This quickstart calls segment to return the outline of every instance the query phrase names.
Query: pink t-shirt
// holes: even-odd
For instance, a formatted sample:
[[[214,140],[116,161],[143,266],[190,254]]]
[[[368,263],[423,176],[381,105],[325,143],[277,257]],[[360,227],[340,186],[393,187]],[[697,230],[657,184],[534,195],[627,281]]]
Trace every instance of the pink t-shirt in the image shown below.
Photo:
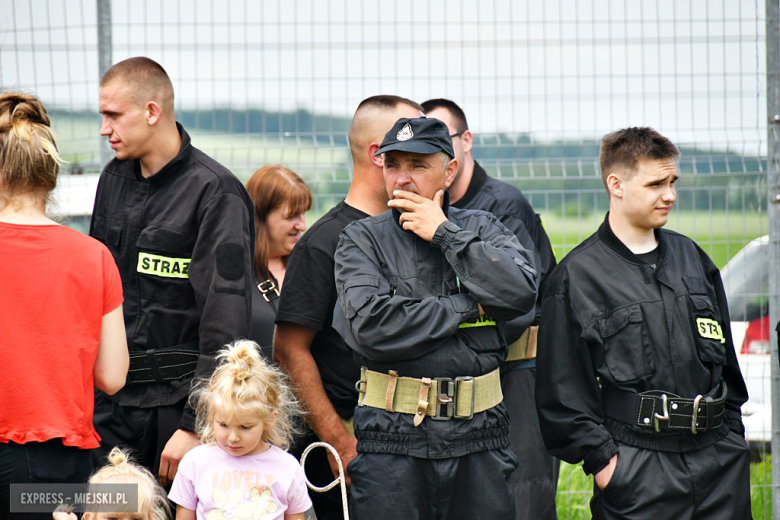
[[[188,452],[181,461],[169,495],[170,499],[177,504],[195,511],[199,520],[232,519],[283,519],[285,513],[293,514],[306,512],[312,505],[308,495],[303,471],[297,460],[292,455],[272,445],[266,452],[255,455],[235,456],[227,453],[215,445],[201,445]]]

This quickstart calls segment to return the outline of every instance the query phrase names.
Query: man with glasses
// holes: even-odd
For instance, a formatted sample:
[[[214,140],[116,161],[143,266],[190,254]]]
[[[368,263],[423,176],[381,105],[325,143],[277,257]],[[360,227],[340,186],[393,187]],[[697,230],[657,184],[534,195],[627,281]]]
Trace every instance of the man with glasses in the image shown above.
[[[514,491],[518,519],[535,518],[555,519],[556,515],[555,499],[560,462],[548,454],[541,436],[534,398],[535,373],[536,333],[540,313],[540,304],[533,311],[506,323],[506,341],[510,346],[509,355],[501,370],[504,399],[510,418],[510,447],[519,460],[519,466],[513,474]],[[473,137],[462,109],[450,99],[433,99],[422,103],[426,116],[441,120],[448,126],[459,167],[455,179],[449,189],[451,205],[456,208],[477,209],[490,212],[515,234],[524,247],[534,252],[536,265],[539,272],[539,302],[546,277],[557,265],[549,240],[538,216],[522,193],[516,187],[488,176],[472,155]]]

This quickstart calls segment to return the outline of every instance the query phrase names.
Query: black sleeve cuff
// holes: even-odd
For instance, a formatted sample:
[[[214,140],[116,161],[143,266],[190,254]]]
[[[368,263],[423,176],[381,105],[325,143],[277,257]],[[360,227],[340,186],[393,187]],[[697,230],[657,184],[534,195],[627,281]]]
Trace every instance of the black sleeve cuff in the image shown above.
[[[613,456],[617,454],[619,450],[617,444],[611,439],[597,450],[586,456],[583,465],[583,471],[588,475],[594,475],[606,467]]]
[[[186,405],[181,418],[178,425],[178,429],[180,429],[195,433],[196,433],[196,418],[194,410],[188,405]]]
[[[439,225],[431,241],[431,245],[438,248],[443,251],[445,251],[457,232],[461,231],[461,228],[455,224],[449,221],[445,221]]]

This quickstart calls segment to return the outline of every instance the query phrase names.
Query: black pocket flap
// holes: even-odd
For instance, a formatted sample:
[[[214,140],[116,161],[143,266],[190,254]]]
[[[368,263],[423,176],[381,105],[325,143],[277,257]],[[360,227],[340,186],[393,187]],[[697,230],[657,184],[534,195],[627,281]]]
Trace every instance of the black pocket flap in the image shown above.
[[[355,317],[360,310],[376,295],[380,282],[379,277],[368,275],[360,275],[352,277],[345,281],[343,288],[344,300],[344,311],[345,317],[349,320]]]
[[[621,330],[629,323],[638,323],[643,321],[643,317],[640,306],[638,304],[616,310],[610,315],[599,321],[599,329],[602,337],[604,338],[612,336]]]
[[[366,286],[375,287],[375,288],[379,287],[379,277],[375,276],[367,275],[360,275],[352,277],[346,281],[345,280],[344,287],[345,290],[353,287]]]
[[[155,225],[150,225],[143,229],[139,234],[137,241],[137,245],[139,249],[146,250],[160,251],[182,255],[188,257],[190,256],[194,247],[195,239],[195,235],[177,229]]]
[[[692,295],[691,294],[690,299],[697,311],[707,311],[714,312],[714,308],[708,296]]]
[[[118,246],[121,240],[123,222],[121,218],[102,215],[94,215],[93,224],[90,231],[90,235],[108,245],[114,246]]]

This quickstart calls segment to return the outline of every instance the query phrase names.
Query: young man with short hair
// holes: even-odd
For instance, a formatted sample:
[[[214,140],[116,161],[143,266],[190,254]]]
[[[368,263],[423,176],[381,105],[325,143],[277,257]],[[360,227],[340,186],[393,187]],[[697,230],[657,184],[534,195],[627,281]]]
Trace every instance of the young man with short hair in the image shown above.
[[[584,460],[584,472],[595,476],[594,496],[591,503],[594,519],[750,519],[749,457],[739,408],[748,398],[732,342],[727,301],[718,269],[695,242],[677,233],[663,229],[676,198],[678,149],[666,138],[650,128],[626,128],[603,137],[600,158],[602,178],[610,198],[610,210],[599,230],[567,255],[549,277],[543,299],[537,362],[536,399],[543,436],[549,452],[573,464]]]
[[[252,256],[254,248],[253,204],[241,182],[223,166],[192,146],[189,135],[175,119],[173,86],[163,67],[147,57],[134,57],[115,64],[101,78],[99,107],[104,119],[100,130],[117,154],[105,167],[100,177],[89,234],[104,243],[112,253],[120,272],[125,297],[124,316],[131,361],[127,385],[113,396],[97,393],[94,417],[95,429],[102,438],[101,447],[95,451],[96,465],[116,444],[131,447],[140,463],[158,475],[163,486],[171,484],[183,454],[200,443],[195,431],[195,413],[187,404],[193,377],[209,377],[214,369],[217,351],[226,343],[249,335],[251,324]]]

